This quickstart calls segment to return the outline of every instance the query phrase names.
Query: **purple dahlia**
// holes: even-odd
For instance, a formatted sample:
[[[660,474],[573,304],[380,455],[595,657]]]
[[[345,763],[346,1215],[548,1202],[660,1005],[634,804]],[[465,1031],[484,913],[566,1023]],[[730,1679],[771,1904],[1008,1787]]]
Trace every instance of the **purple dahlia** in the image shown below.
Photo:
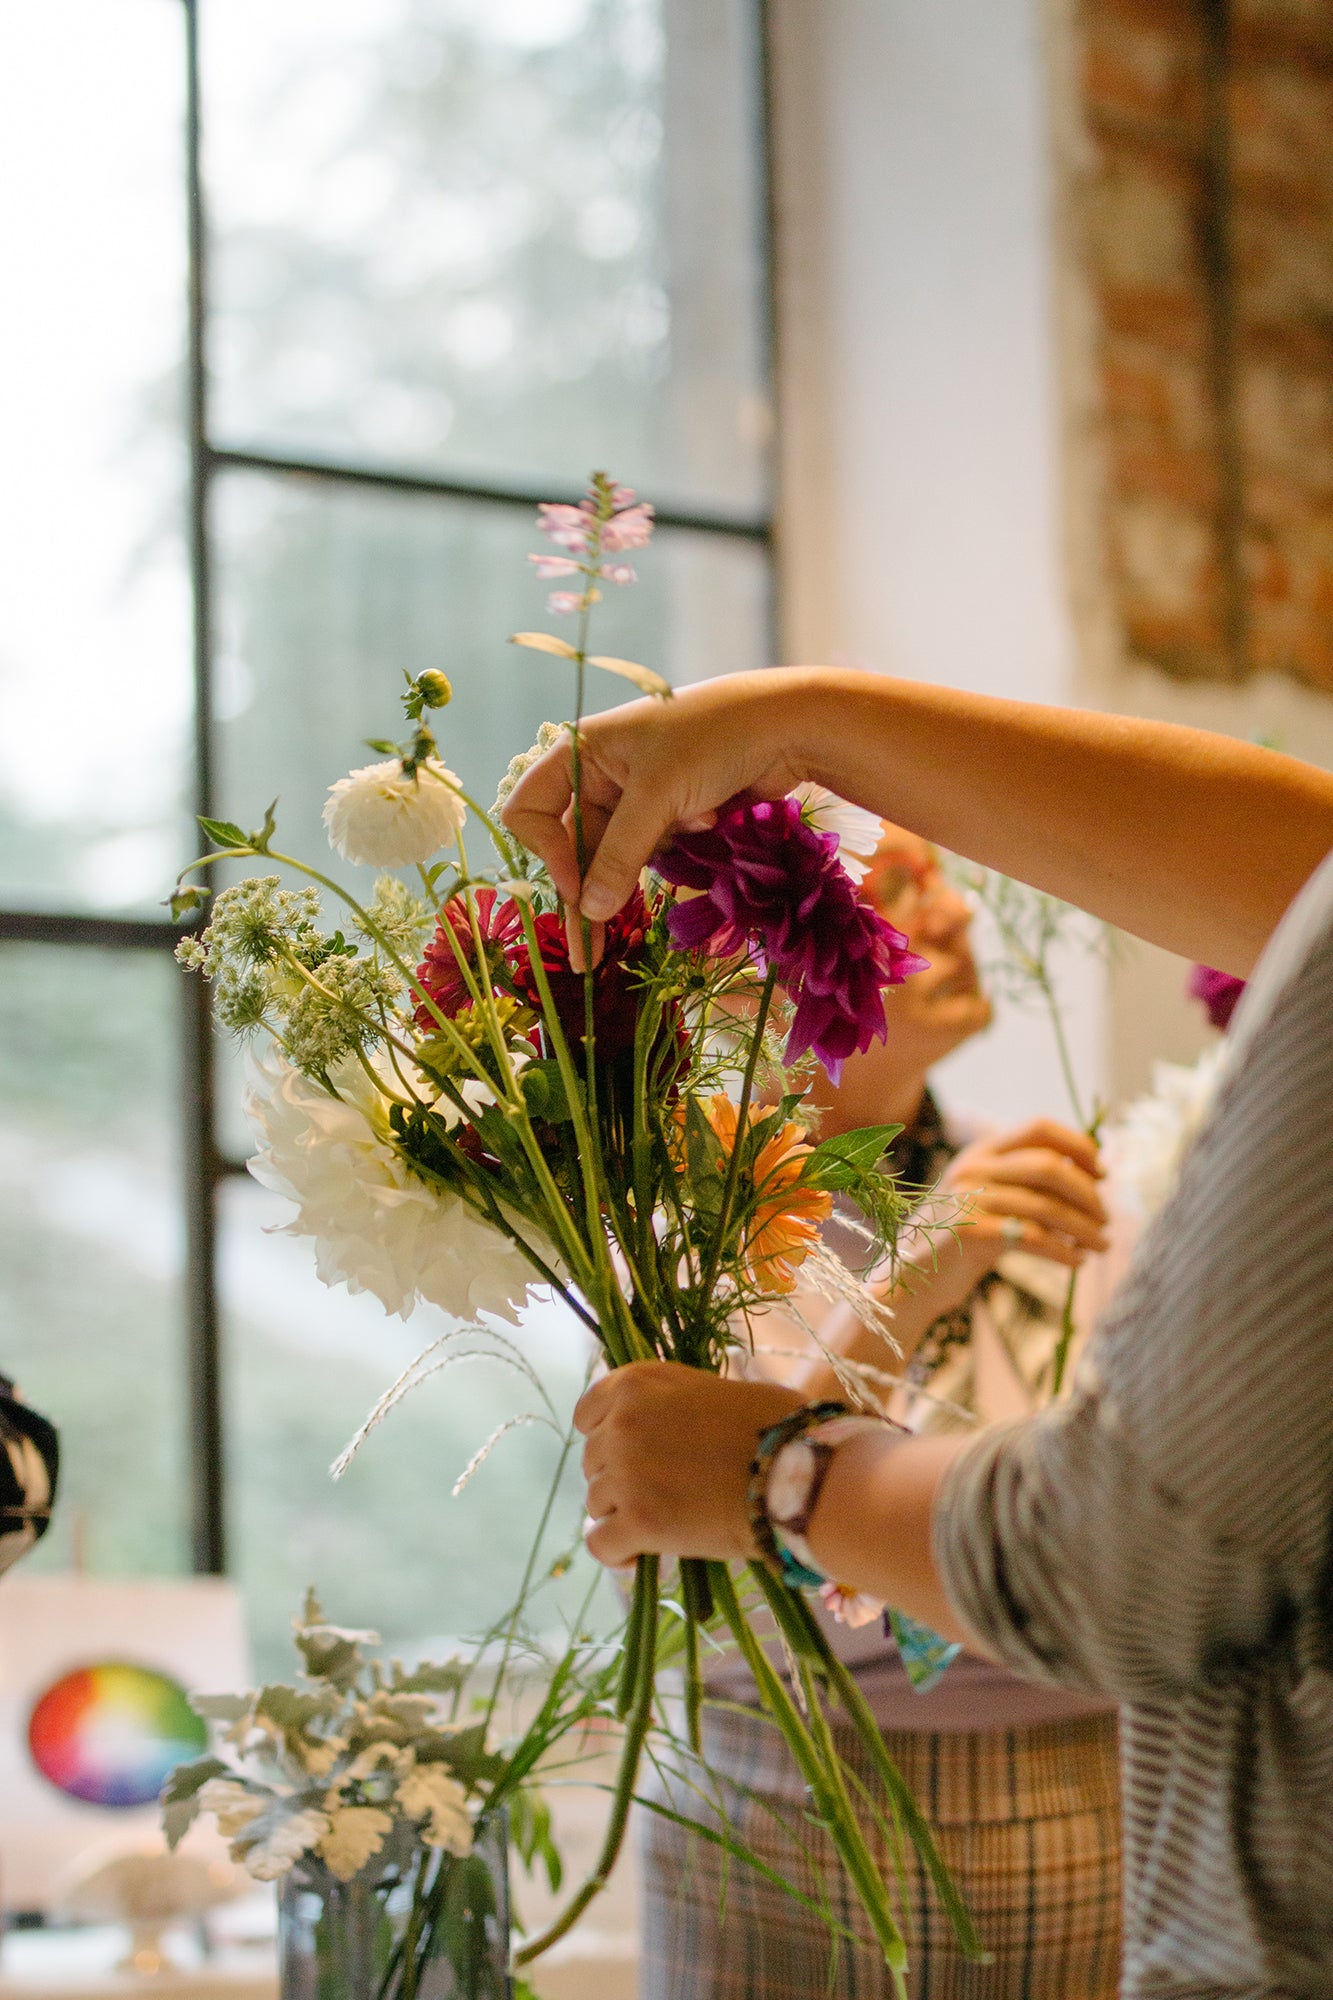
[[[1198,1000],[1204,1005],[1211,1025],[1221,1030],[1226,1029],[1246,983],[1243,979],[1201,964],[1195,964],[1191,969],[1187,990],[1190,998]]]
[[[789,796],[773,801],[732,801],[721,809],[711,830],[679,835],[653,865],[666,882],[699,892],[671,908],[667,925],[675,945],[722,957],[747,952],[764,971],[771,966],[796,1008],[785,1056],[789,1063],[812,1050],[836,1084],[846,1058],[887,1034],[882,993],[928,964],[909,949],[906,938],[864,901],[838,858],[838,835],[805,824],[798,799]]]

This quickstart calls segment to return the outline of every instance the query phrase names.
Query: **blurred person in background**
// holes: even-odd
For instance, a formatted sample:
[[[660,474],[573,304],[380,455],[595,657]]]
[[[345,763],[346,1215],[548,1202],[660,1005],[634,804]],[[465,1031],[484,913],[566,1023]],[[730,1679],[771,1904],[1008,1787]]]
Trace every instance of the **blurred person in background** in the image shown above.
[[[821,1138],[875,1124],[902,1124],[890,1160],[907,1189],[941,1191],[935,1206],[956,1229],[904,1234],[898,1271],[871,1285],[891,1311],[900,1356],[850,1309],[798,1289],[793,1318],[773,1309],[752,1321],[750,1373],[790,1384],[810,1401],[847,1396],[831,1355],[904,1380],[886,1407],[914,1430],[957,1430],[1034,1411],[1048,1396],[1068,1274],[1107,1248],[1107,1220],[1097,1148],[1082,1134],[1044,1118],[998,1135],[972,1138],[941,1113],[929,1085],[931,1067],[991,1024],[970,941],[971,908],[923,839],[886,823],[861,891],[930,963],[885,997],[888,1037],[847,1060],[837,1087],[820,1070],[812,1090]],[[994,1962],[984,1969],[963,1959],[921,1870],[908,1877],[910,1991],[945,2000],[972,1994],[1042,2000],[1113,2000],[1120,1966],[1120,1834],[1116,1706],[1105,1698],[1037,1685],[965,1651],[926,1692],[917,1692],[877,1612],[850,1605],[843,1621],[824,1614],[829,1637],[858,1680],[902,1772],[931,1819],[938,1842]],[[828,1993],[834,1944],[820,1916],[665,1818],[645,1815],[643,2000],[816,2000]],[[707,1673],[702,1752],[735,1833],[762,1860],[851,1929],[859,1929],[858,1902],[828,1842],[810,1827],[800,1775],[760,1710],[757,1689],[744,1664],[730,1653]],[[893,1988],[881,1956],[869,1939],[863,1949],[837,1944],[837,1990],[887,1998]],[[826,1225],[825,1237],[851,1269],[866,1269],[866,1239],[849,1204]],[[852,1729],[838,1728],[839,1750],[868,1785],[873,1777]],[[1083,1327],[1106,1289],[1094,1267],[1079,1288]],[[887,1875],[894,1863],[881,1837],[878,1860]]]

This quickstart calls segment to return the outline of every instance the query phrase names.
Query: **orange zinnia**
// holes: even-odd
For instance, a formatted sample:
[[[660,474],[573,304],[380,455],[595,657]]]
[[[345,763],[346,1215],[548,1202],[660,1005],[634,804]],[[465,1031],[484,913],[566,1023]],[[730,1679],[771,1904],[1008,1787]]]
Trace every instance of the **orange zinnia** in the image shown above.
[[[818,1240],[821,1224],[832,1212],[832,1198],[827,1192],[799,1185],[804,1160],[812,1151],[799,1124],[789,1122],[762,1144],[754,1163],[754,1185],[758,1200],[743,1233],[742,1256],[747,1277],[769,1293],[787,1293],[795,1289],[798,1268]],[[737,1106],[723,1093],[702,1104],[709,1123],[726,1152],[734,1150],[738,1129]]]

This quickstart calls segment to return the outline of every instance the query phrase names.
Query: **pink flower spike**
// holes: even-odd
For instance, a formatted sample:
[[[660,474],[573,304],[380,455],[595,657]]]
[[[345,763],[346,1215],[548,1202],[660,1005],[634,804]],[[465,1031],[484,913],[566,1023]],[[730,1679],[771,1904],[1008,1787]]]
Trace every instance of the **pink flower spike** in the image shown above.
[[[608,582],[618,585],[628,585],[637,582],[636,572],[632,566],[622,563],[603,565],[600,570],[600,575]]]
[[[545,554],[530,554],[528,559],[535,567],[537,576],[541,579],[546,580],[578,573],[581,567],[579,563],[570,557]]]
[[[574,591],[558,591],[550,594],[547,607],[549,612],[556,615],[573,614],[581,608],[583,601],[583,593]]]
[[[640,503],[615,513],[602,527],[601,546],[606,553],[616,553],[647,546],[653,530],[653,507],[647,503]]]
[[[589,532],[595,527],[592,518],[586,508],[565,503],[539,503],[539,529],[558,546],[573,550],[585,551],[589,544]]]

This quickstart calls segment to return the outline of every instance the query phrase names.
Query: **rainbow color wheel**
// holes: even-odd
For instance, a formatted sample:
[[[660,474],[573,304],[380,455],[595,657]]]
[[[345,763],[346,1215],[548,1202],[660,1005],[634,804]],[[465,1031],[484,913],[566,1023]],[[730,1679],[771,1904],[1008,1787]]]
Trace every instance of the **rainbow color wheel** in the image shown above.
[[[107,1660],[72,1669],[48,1687],[35,1702],[28,1724],[28,1744],[34,1764],[43,1777],[67,1796],[107,1808],[130,1808],[156,1802],[164,1780],[176,1765],[207,1748],[206,1723],[189,1707],[185,1687],[162,1672],[125,1661]]]

